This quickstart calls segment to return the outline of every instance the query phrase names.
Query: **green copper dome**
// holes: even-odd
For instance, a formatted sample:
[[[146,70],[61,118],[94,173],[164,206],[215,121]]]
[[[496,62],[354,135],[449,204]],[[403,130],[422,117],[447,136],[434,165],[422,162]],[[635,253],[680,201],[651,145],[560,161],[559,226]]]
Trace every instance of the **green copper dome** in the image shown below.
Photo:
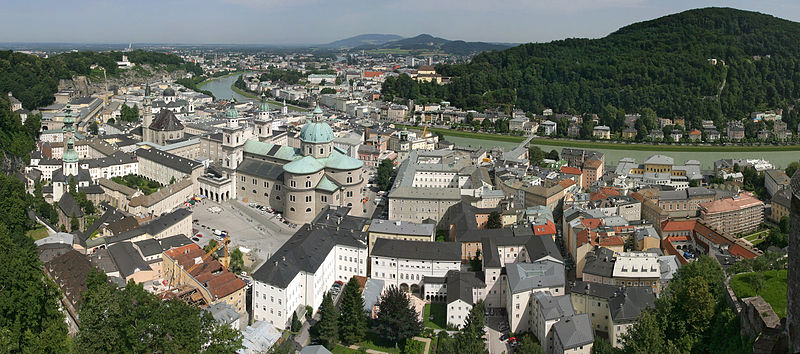
[[[270,108],[269,109],[269,105],[266,101],[262,101],[259,106],[259,111],[264,112],[269,112]]]
[[[323,112],[319,106],[320,105],[316,105],[316,106],[312,113],[315,114],[322,114]]]
[[[300,175],[312,174],[317,172],[323,169],[324,165],[316,159],[310,156],[306,156],[304,157],[293,161],[284,165],[283,168],[286,172],[293,174]]]
[[[364,164],[363,161],[354,158],[343,154],[334,149],[334,150],[329,157],[325,158],[325,167],[330,168],[341,170],[353,170],[361,168]]]
[[[227,118],[237,118],[239,117],[239,113],[233,105],[232,107],[227,110],[226,115]]]
[[[327,123],[321,122],[307,122],[300,131],[300,135],[299,137],[302,142],[315,144],[328,143],[334,140],[334,134],[332,128]]]
[[[74,149],[74,144],[72,139],[70,138],[67,145],[67,149],[63,154],[63,161],[67,163],[74,163],[78,162],[79,158],[77,153]]]

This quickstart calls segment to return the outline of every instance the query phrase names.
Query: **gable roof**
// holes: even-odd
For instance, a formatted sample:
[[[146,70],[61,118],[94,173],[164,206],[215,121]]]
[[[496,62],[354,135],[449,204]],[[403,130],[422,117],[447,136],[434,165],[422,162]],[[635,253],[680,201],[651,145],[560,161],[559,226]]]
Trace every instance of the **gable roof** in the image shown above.
[[[167,109],[161,109],[158,114],[149,127],[149,129],[153,130],[164,131],[173,131],[180,130],[184,129],[184,126],[171,110]]]
[[[377,238],[374,243],[372,250],[371,255],[385,257],[425,260],[454,261],[461,261],[461,244],[456,242],[439,242],[415,241]]]

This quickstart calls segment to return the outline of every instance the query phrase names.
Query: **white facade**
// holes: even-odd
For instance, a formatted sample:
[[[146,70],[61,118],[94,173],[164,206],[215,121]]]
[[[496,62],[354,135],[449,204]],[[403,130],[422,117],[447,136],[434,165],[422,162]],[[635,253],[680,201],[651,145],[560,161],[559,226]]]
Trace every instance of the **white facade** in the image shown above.
[[[387,287],[393,285],[402,288],[401,284],[412,288],[420,287],[424,276],[440,277],[444,277],[449,270],[460,270],[461,260],[454,261],[424,260],[386,257],[370,255],[371,269],[371,277],[374,278],[384,280]]]
[[[345,282],[355,275],[366,276],[366,266],[367,252],[366,248],[359,248],[340,245],[336,245],[328,254],[315,273],[300,271],[288,285],[283,288],[255,280],[253,285],[252,312],[254,321],[266,321],[281,329],[286,329],[290,324],[293,312],[301,307],[310,306],[314,309],[319,308],[324,295],[337,279]]]

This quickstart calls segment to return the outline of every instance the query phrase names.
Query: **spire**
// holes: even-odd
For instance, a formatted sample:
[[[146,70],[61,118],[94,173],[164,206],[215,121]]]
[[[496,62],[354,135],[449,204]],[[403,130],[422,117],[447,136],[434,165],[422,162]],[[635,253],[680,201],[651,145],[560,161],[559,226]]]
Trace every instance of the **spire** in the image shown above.
[[[145,93],[145,97],[148,98],[150,97],[151,93],[151,89],[149,83],[146,84]]]

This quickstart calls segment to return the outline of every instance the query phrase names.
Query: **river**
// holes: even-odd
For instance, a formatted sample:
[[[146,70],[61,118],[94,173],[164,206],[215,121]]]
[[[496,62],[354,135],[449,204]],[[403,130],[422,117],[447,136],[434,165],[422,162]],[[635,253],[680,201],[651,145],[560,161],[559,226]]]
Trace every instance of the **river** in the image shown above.
[[[665,155],[674,158],[676,164],[682,164],[687,160],[695,159],[701,162],[701,169],[713,170],[713,163],[719,159],[730,158],[763,159],[770,161],[777,168],[784,168],[791,162],[800,160],[800,151],[778,151],[770,152],[766,151],[754,152],[694,152],[652,151],[605,149],[593,149],[604,153],[606,165],[615,166],[621,158],[628,157],[634,158],[640,163],[650,156],[657,154]],[[486,140],[456,136],[450,136],[444,133],[445,139],[457,145],[489,148],[496,147],[501,147],[507,150],[516,147],[519,143]],[[563,147],[531,144],[547,152],[554,149],[560,152]]]
[[[239,102],[252,101],[250,98],[237,93],[230,88],[242,73],[237,73],[235,74],[212,79],[205,82],[198,87],[204,90],[207,90],[213,93],[216,99],[222,99],[220,100],[234,98]]]

